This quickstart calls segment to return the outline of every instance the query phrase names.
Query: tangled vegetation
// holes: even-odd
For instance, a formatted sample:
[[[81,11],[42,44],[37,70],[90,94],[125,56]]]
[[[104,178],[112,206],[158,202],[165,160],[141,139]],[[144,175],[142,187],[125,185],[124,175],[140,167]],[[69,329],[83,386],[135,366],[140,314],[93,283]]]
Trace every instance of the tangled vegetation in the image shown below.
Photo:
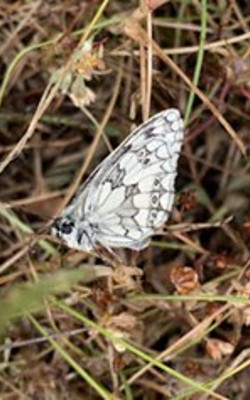
[[[117,0],[20,1],[4,1],[0,2],[1,24],[0,155],[0,398],[4,400],[25,399],[190,399],[194,400],[217,399],[249,399],[250,267],[249,247],[250,231],[250,165],[249,161],[250,59],[249,3],[243,0],[201,1],[146,0],[125,2]],[[180,108],[185,122],[185,141],[179,162],[175,205],[170,219],[148,248],[138,253],[123,249],[116,251],[121,263],[109,259],[110,255],[98,256],[68,249],[50,234],[49,225],[65,206],[95,166],[126,137],[133,127],[157,112],[170,107]]]

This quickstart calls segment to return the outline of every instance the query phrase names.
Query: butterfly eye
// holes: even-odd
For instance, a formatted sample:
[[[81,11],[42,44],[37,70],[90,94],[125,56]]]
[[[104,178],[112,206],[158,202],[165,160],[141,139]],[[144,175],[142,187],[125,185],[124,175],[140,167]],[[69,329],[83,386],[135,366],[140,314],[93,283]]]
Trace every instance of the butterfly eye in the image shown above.
[[[72,231],[74,227],[74,225],[73,221],[65,221],[61,224],[60,229],[60,231],[64,234],[70,234]]]

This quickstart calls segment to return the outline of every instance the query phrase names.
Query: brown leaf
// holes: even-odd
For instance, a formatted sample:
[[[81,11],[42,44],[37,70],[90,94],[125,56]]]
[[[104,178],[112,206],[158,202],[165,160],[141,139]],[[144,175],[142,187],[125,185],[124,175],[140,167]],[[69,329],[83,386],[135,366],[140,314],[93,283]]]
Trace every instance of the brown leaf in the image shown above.
[[[189,267],[178,265],[180,266],[175,266],[171,269],[170,278],[177,291],[181,294],[185,294],[190,292],[199,287],[198,275],[196,271]]]
[[[211,358],[217,361],[219,361],[221,360],[223,356],[231,354],[234,350],[234,348],[232,344],[228,342],[223,341],[218,339],[208,339],[207,343],[206,344],[206,350],[208,354],[209,354]]]

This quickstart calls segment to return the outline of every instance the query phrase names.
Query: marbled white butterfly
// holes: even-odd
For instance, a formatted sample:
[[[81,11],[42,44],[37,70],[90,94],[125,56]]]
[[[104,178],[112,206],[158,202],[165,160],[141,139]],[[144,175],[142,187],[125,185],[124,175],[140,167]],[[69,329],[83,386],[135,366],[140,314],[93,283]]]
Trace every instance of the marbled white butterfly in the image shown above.
[[[174,199],[174,184],[177,171],[177,163],[183,140],[183,122],[177,109],[171,108],[157,114],[138,127],[94,170],[73,200],[54,224],[52,231],[70,247],[85,251],[94,251],[99,244],[107,248],[128,248],[138,250],[145,248],[149,243],[151,237],[159,227],[163,225],[168,218]]]

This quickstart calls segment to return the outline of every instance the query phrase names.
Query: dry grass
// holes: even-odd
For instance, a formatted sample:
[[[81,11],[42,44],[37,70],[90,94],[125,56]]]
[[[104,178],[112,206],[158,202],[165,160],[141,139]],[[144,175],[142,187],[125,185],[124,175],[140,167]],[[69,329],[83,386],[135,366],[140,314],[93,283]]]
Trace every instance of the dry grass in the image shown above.
[[[249,262],[250,216],[249,113],[250,88],[249,83],[249,4],[245,1],[197,2],[150,0],[128,2],[114,1],[26,2],[22,0],[14,2],[1,1],[1,68],[3,76],[0,92],[0,152],[0,263],[0,333],[0,400],[25,399],[196,399],[248,399],[250,391],[249,379],[250,349],[249,343],[250,307]],[[118,252],[126,267],[111,268],[106,261],[60,246],[48,233],[46,227],[54,216],[59,213],[94,167],[125,138],[132,126],[167,107],[176,107],[182,110],[186,125],[185,144],[180,161],[175,208],[163,234],[156,237],[149,248],[139,254],[124,250]],[[86,50],[86,44],[93,42],[92,50]]]

